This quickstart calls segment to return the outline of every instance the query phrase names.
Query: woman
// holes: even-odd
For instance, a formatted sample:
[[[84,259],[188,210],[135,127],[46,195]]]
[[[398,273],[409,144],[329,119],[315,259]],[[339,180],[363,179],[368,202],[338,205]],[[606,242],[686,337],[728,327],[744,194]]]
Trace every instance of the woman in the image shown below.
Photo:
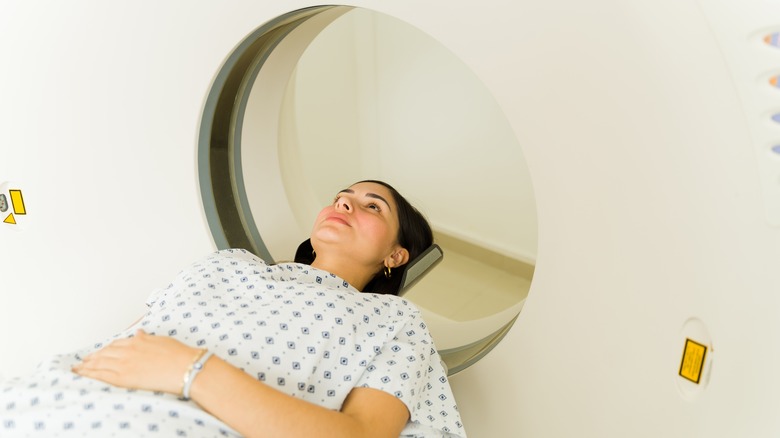
[[[338,193],[333,203],[319,213],[309,239],[299,247],[295,263],[268,264],[244,250],[222,250],[181,272],[172,284],[149,297],[149,313],[112,342],[54,359],[28,378],[14,381],[0,391],[0,436],[54,435],[177,436],[348,437],[465,436],[446,376],[419,311],[409,302],[395,296],[404,265],[432,243],[432,234],[426,220],[391,186],[377,181],[361,181]]]

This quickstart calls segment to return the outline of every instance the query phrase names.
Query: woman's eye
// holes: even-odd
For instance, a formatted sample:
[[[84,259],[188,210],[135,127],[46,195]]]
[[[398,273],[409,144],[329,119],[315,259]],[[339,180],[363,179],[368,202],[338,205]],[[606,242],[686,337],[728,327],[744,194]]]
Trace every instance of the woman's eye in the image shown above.
[[[369,203],[367,206],[368,208],[373,209],[376,211],[381,211],[381,209],[378,204],[373,203]]]

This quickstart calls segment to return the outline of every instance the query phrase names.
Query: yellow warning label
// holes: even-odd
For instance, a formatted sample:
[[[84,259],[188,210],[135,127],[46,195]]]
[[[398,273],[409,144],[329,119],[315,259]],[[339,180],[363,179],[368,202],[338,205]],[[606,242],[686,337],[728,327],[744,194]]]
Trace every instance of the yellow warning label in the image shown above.
[[[698,384],[700,380],[707,352],[707,347],[690,339],[686,339],[686,341],[680,368],[679,373],[680,376],[693,382]]]
[[[14,213],[18,215],[25,215],[26,211],[23,199],[21,190],[8,190],[11,198],[11,203],[13,207]]]
[[[3,222],[5,223],[12,224],[16,224],[16,221],[14,217],[13,213],[11,213],[5,218]]]

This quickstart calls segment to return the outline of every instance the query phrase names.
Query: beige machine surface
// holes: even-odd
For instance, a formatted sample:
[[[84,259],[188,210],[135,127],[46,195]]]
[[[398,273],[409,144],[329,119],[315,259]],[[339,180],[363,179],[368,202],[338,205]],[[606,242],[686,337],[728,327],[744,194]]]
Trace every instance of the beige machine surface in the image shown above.
[[[780,435],[780,127],[780,5],[769,0],[591,0],[445,2],[355,1],[338,8],[308,9],[319,5],[302,1],[106,2],[75,0],[67,2],[3,2],[0,16],[0,379],[23,373],[45,355],[81,347],[129,325],[143,312],[143,300],[191,261],[230,242],[214,223],[221,207],[209,201],[203,156],[213,145],[203,140],[208,114],[215,114],[214,91],[241,45],[261,31],[285,31],[238,89],[247,100],[227,106],[241,112],[243,149],[227,180],[244,187],[234,204],[249,203],[238,224],[276,258],[290,257],[276,249],[306,236],[308,214],[331,193],[360,177],[386,177],[427,211],[445,250],[445,262],[409,294],[427,313],[442,349],[477,348],[465,359],[454,355],[452,383],[470,437],[767,437]],[[315,12],[294,29],[277,27],[303,8]],[[373,37],[353,39],[349,50],[313,50],[344,41],[342,32]],[[373,19],[337,27],[368,11]]]

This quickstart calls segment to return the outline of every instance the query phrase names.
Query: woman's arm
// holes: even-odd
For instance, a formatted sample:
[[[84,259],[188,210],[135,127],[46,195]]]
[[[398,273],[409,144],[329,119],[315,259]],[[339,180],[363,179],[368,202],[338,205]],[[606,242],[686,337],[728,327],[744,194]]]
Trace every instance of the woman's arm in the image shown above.
[[[266,385],[217,357],[211,357],[193,383],[191,391],[192,399],[207,411],[235,429],[244,436],[325,437],[398,437],[409,416],[406,406],[397,398],[382,391],[366,388],[356,388],[351,391],[340,411],[333,411],[280,392]]]
[[[375,437],[398,437],[409,417],[408,409],[399,399],[385,392],[369,388],[354,388],[347,397],[340,411],[333,411],[273,389],[216,356],[212,356],[192,383],[190,397],[204,409],[246,437],[260,436]],[[149,335],[139,330],[135,337],[117,341],[85,358],[82,364],[73,368],[75,373],[119,386],[181,394],[184,374],[198,351],[172,338]]]

